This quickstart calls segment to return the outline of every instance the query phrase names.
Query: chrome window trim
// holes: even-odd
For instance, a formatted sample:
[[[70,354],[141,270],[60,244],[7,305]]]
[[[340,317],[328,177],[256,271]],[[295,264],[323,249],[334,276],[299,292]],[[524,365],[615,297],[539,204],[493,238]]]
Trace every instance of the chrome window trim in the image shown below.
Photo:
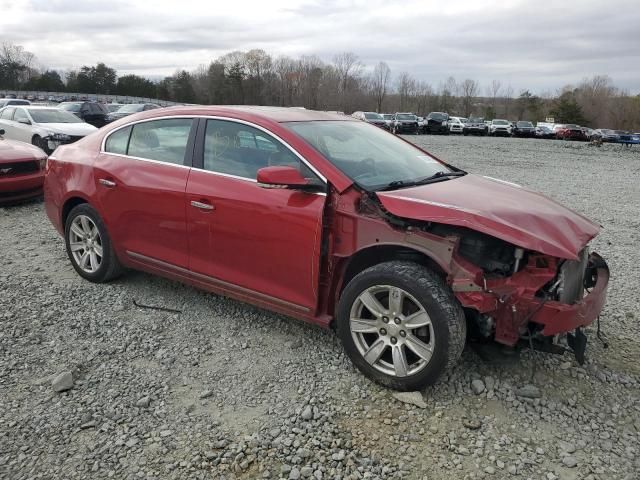
[[[158,120],[177,119],[185,118],[192,119],[199,118],[234,122],[250,126],[259,130],[276,139],[287,148],[305,164],[314,173],[327,185],[327,179],[296,150],[278,135],[263,127],[254,123],[248,121],[227,117],[211,115],[171,115],[138,120],[124,124],[111,131],[103,137],[99,154],[115,155],[126,158],[133,158],[138,160],[149,161],[169,165],[181,166],[191,168],[191,166],[173,164],[156,160],[148,159],[126,155],[113,153],[105,151],[106,140],[113,134],[121,129],[141,123]],[[258,181],[253,179],[218,172],[213,172],[208,170],[197,168],[198,170],[227,177],[256,182]]]
[[[161,165],[190,169],[192,168],[191,166],[178,164],[156,160],[133,156],[115,153],[101,151],[100,153],[104,153],[108,155],[113,156],[130,159],[140,161],[148,162]]]

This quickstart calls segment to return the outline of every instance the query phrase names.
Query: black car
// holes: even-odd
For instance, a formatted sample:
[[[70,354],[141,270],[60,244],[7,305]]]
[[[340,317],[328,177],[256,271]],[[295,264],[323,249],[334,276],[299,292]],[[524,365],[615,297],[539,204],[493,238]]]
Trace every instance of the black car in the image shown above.
[[[392,133],[398,134],[403,133],[407,133],[418,134],[418,123],[417,116],[411,113],[402,113],[398,112],[394,114],[394,118],[391,124],[391,129]]]
[[[537,126],[535,129],[535,136],[536,138],[545,139],[555,139],[556,137],[555,131],[551,128],[550,127],[545,125],[540,125],[542,126]]]
[[[424,133],[436,133],[449,134],[449,128],[448,126],[449,116],[447,113],[439,112],[430,112],[424,120],[423,129]]]
[[[352,114],[352,117],[356,118],[384,129],[388,130],[389,128],[387,123],[382,115],[375,112],[367,112],[357,111]]]
[[[528,121],[517,121],[512,130],[512,135],[519,137],[535,137],[536,134],[534,125]]]
[[[96,102],[80,101],[78,102],[64,102],[59,104],[58,108],[71,112],[84,121],[99,128],[107,124],[108,109],[103,105]]]
[[[138,104],[129,104],[123,105],[115,111],[111,112],[108,116],[107,121],[110,122],[114,121],[132,114],[150,110],[160,108],[160,105],[155,104],[151,103],[140,103]]]
[[[463,130],[463,135],[479,135],[486,136],[488,133],[488,126],[482,117],[470,117],[464,125]]]

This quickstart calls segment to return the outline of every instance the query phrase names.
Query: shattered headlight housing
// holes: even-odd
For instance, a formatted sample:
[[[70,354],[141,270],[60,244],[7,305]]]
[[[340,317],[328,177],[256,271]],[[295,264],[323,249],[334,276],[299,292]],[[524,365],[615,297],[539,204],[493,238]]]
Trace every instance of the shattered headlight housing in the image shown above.
[[[48,139],[57,142],[67,141],[71,138],[69,135],[60,133],[50,133]]]

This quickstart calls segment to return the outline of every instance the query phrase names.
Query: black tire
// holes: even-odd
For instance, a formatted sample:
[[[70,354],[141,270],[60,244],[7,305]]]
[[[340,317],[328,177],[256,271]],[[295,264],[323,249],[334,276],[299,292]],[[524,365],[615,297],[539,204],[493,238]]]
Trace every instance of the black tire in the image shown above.
[[[356,275],[345,288],[340,298],[337,315],[337,331],[346,352],[356,367],[370,379],[384,386],[403,391],[416,390],[435,383],[444,372],[456,364],[464,348],[466,339],[466,322],[462,308],[450,289],[439,276],[423,266],[409,261],[390,261],[373,266]],[[425,366],[413,374],[401,377],[384,373],[368,363],[358,349],[351,332],[350,319],[352,307],[364,291],[378,285],[397,287],[410,294],[424,309],[430,317],[434,340],[433,352]]]
[[[112,247],[111,241],[105,225],[96,210],[90,204],[84,203],[73,208],[68,215],[65,224],[65,243],[68,256],[74,268],[79,275],[88,280],[95,283],[102,283],[107,282],[116,278],[122,274],[124,270],[119,261]],[[95,225],[98,231],[100,237],[103,255],[99,267],[93,272],[88,272],[82,269],[72,254],[70,243],[71,229],[74,219],[81,215],[88,217]]]
[[[38,135],[34,135],[31,142],[32,144],[33,145],[41,149],[47,153],[47,154],[51,153],[48,149],[48,147],[42,138]]]

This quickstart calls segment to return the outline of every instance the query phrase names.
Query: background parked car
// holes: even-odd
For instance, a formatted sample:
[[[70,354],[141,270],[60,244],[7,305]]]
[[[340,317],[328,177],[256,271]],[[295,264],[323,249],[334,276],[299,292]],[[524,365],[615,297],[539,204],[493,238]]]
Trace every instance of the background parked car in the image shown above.
[[[535,128],[531,122],[527,121],[517,121],[515,125],[512,130],[513,135],[519,137],[535,137]]]
[[[129,104],[123,105],[117,110],[108,114],[107,119],[107,123],[120,119],[132,114],[155,109],[160,108],[160,106],[156,104],[148,103],[142,103],[138,104]]]
[[[556,138],[564,140],[579,140],[584,141],[588,139],[581,127],[577,125],[573,124],[567,124],[563,125],[556,129]]]
[[[42,195],[42,192],[47,155],[40,149],[27,143],[10,140],[4,137],[5,131],[0,126],[0,205],[15,202]]]
[[[108,123],[107,118],[109,114],[107,108],[103,105],[95,102],[83,101],[77,102],[65,102],[61,103],[56,107],[58,108],[72,113],[82,120],[94,126],[99,128]]]
[[[556,137],[555,131],[550,127],[545,125],[540,125],[535,128],[535,137],[537,138],[548,139],[555,139]]]
[[[27,100],[17,99],[11,99],[7,98],[7,99],[0,100],[0,108],[2,108],[9,105],[29,105],[32,103],[31,102]]]
[[[382,128],[387,129],[387,124],[384,119],[381,115],[375,112],[366,112],[358,111],[351,114],[354,118],[358,119]]]
[[[470,135],[468,134],[479,135],[483,135],[483,136],[488,134],[489,126],[485,123],[484,118],[480,117],[470,117],[464,125],[463,132],[464,135]]]
[[[448,123],[449,131],[450,133],[461,134],[464,132],[464,126],[468,119],[461,117],[450,117]]]
[[[58,145],[72,143],[97,130],[97,128],[84,122],[69,112],[52,107],[22,106],[9,106],[0,110],[0,128],[4,129],[6,138],[26,142],[39,147],[47,153],[51,153]]]
[[[617,142],[618,136],[614,130],[608,129],[597,129],[592,132],[591,139],[594,140],[599,140],[603,142]]]
[[[449,116],[447,113],[441,112],[430,112],[425,119],[423,130],[424,133],[439,133],[448,134],[449,132],[448,124]]]
[[[511,124],[508,120],[500,119],[493,119],[489,127],[489,135],[494,136],[511,136],[512,132],[512,128]]]
[[[121,108],[124,104],[116,103],[106,103],[105,106],[109,112],[110,113],[112,113],[116,111]]]
[[[391,130],[392,126],[392,123],[394,119],[394,115],[392,114],[381,114],[381,115],[385,121],[388,130]]]
[[[394,114],[394,119],[391,126],[392,132],[396,134],[405,133],[418,134],[418,127],[417,116],[411,113],[405,112],[398,112]]]

